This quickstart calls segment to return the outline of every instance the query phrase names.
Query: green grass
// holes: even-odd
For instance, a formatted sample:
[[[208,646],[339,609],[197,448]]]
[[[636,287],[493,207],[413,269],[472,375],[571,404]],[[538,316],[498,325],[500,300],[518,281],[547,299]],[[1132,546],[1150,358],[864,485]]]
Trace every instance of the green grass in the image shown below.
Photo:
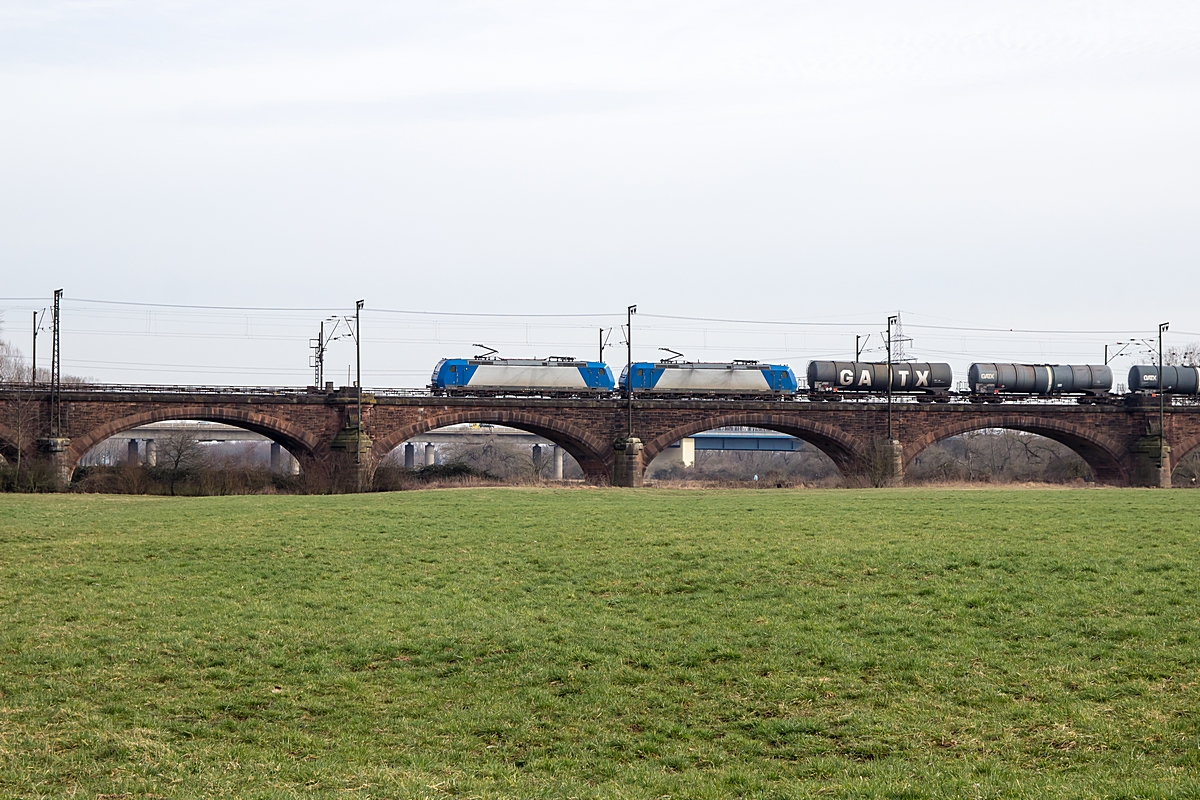
[[[0,796],[655,797],[1194,797],[1200,794],[1200,492],[1117,490],[1047,491],[641,491],[467,490],[336,497],[137,498],[102,496],[7,496],[0,498]]]

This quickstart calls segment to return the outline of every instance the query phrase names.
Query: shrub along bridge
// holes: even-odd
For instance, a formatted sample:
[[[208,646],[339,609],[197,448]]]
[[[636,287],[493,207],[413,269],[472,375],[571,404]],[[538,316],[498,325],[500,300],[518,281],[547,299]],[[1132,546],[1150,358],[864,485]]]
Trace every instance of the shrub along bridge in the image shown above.
[[[891,407],[891,438],[888,434],[888,405],[877,401],[811,402],[802,400],[752,401],[635,399],[631,408],[625,399],[443,398],[420,392],[334,390],[213,389],[203,390],[162,387],[63,387],[55,397],[48,389],[10,386],[0,389],[0,452],[6,458],[49,459],[64,486],[84,454],[111,436],[153,422],[187,419],[226,423],[259,433],[292,453],[306,475],[343,491],[368,486],[378,463],[396,447],[433,429],[461,423],[490,423],[524,430],[549,440],[573,456],[591,482],[639,487],[646,467],[660,452],[686,437],[715,428],[747,426],[796,436],[826,453],[846,477],[860,476],[871,482],[902,479],[906,467],[930,444],[975,430],[1008,429],[1041,435],[1062,443],[1081,456],[1101,484],[1170,487],[1172,466],[1200,444],[1200,406],[1166,406],[1161,436],[1158,405],[1131,401],[1104,405],[1083,405],[1061,402],[1019,402],[996,404],[894,402]]]

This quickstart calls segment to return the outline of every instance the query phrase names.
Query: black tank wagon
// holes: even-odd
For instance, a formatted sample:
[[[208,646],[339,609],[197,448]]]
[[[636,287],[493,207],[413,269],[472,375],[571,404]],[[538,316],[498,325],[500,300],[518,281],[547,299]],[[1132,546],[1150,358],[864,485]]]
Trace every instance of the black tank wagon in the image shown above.
[[[999,402],[1010,395],[1044,396],[1078,395],[1088,397],[1106,395],[1111,391],[1113,380],[1111,368],[1105,365],[1069,365],[993,363],[975,363],[969,368],[968,383],[972,398],[979,402]]]
[[[807,375],[810,396],[819,399],[832,399],[840,393],[857,394],[887,394],[889,364],[871,362],[812,361],[808,364]],[[892,394],[916,394],[919,400],[947,400],[953,379],[952,369],[948,363],[898,362],[890,365]]]
[[[1162,384],[1161,389],[1164,394],[1195,395],[1200,394],[1200,367],[1192,366],[1163,366],[1162,371]],[[1159,386],[1158,365],[1136,365],[1130,368],[1128,379],[1128,388],[1130,392],[1158,392]]]

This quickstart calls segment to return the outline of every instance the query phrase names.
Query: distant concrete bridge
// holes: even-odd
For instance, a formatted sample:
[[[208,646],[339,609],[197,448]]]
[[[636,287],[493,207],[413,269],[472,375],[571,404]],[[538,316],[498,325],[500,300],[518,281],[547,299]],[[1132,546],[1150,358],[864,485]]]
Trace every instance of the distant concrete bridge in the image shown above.
[[[631,409],[624,399],[442,398],[419,392],[364,392],[360,405],[355,390],[181,389],[88,386],[62,389],[57,413],[48,390],[0,387],[0,452],[11,458],[19,448],[27,457],[48,457],[66,480],[87,451],[114,435],[155,422],[190,419],[225,423],[263,435],[295,456],[306,474],[327,476],[335,488],[349,489],[366,485],[379,462],[396,447],[453,424],[486,423],[519,429],[553,443],[573,456],[590,481],[627,486],[640,486],[646,465],[672,444],[707,431],[736,426],[770,430],[806,441],[827,454],[844,475],[870,474],[884,460],[897,477],[930,444],[977,429],[1010,429],[1042,435],[1069,446],[1090,466],[1098,482],[1119,485],[1170,485],[1171,466],[1200,444],[1200,406],[1167,407],[1164,432],[1159,430],[1158,406],[1127,404],[1089,406],[1057,402],[1017,402],[996,405],[895,403],[892,407],[892,439],[888,438],[887,407],[881,402],[740,401],[635,399]]]
[[[80,457],[80,466],[123,463],[139,463],[156,466],[159,445],[175,437],[185,436],[207,446],[234,443],[270,444],[270,470],[295,474],[299,472],[299,462],[268,436],[224,423],[187,420],[152,423],[115,434]],[[530,448],[535,459],[540,459],[540,450],[552,449],[553,478],[562,481],[564,471],[563,450],[546,438],[514,428],[484,423],[455,425],[423,433],[416,442],[408,442],[403,445],[403,463],[406,468],[436,464],[438,445],[457,446],[494,440]],[[668,447],[663,454],[673,453],[684,467],[694,467],[696,451],[777,452],[796,452],[805,448],[803,440],[783,434],[750,430],[724,429],[686,437]]]

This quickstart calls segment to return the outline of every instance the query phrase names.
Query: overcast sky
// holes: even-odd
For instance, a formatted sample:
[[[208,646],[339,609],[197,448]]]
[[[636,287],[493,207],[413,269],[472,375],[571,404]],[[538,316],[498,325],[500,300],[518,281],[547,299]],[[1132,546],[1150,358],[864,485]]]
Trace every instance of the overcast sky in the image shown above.
[[[1098,360],[1103,346],[1171,319],[1176,344],[1200,329],[1200,2],[1056,2],[570,2],[158,2],[3,0],[0,7],[0,289],[4,334],[28,351],[29,310],[56,287],[65,288],[64,357],[68,371],[127,382],[308,383],[307,342],[322,317],[365,297],[368,385],[421,385],[439,356],[468,354],[473,341],[499,342],[504,355],[595,355],[593,326],[615,324],[631,302],[644,314],[847,324],[779,328],[644,317],[636,357],[669,345],[698,358],[762,357],[802,368],[809,357],[849,356],[855,333],[879,332],[887,315],[902,309],[915,354],[965,367],[972,359]],[[177,304],[314,308],[313,312],[189,312],[83,303],[82,299]],[[378,309],[524,314],[612,314],[610,318],[458,318],[381,314]],[[1098,332],[996,335],[919,325]],[[335,346],[342,382],[349,349]]]

